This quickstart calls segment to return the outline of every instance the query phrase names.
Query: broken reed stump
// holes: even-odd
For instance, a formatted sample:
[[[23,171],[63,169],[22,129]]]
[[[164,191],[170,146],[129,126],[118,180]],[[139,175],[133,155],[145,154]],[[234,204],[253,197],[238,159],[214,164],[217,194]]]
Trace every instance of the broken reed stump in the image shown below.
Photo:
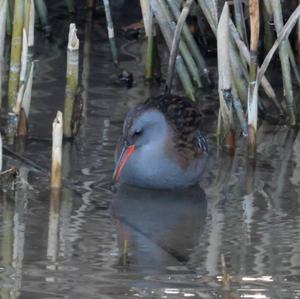
[[[64,108],[64,121],[63,132],[65,138],[70,138],[74,137],[72,129],[72,121],[74,113],[74,106],[77,95],[78,84],[79,64],[79,41],[76,34],[77,30],[75,24],[71,22],[69,29],[69,35],[67,56],[67,60],[66,83],[65,93]]]
[[[62,114],[59,110],[53,122],[52,129],[53,127],[52,134],[52,156],[51,177],[51,188],[59,188],[61,187],[62,177],[62,166],[62,151],[63,129],[63,118]]]

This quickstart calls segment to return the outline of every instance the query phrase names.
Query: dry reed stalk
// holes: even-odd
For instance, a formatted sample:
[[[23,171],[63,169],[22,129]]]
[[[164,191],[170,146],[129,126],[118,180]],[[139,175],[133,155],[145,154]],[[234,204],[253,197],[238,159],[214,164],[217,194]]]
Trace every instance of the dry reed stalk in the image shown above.
[[[199,70],[201,70],[201,72],[206,78],[209,84],[211,84],[209,76],[209,71],[207,67],[206,63],[194,38],[192,34],[187,25],[188,24],[184,24],[183,29],[183,35],[188,47],[190,50],[197,65]],[[174,0],[167,0],[169,6],[174,16],[177,20],[177,23],[180,16],[180,11],[178,7],[177,3],[174,2]]]
[[[168,65],[167,77],[166,84],[166,93],[170,94],[171,93],[173,77],[174,77],[175,61],[178,53],[178,49],[181,37],[182,30],[185,23],[186,17],[188,16],[190,8],[193,2],[193,0],[187,0],[182,11],[178,20],[173,39],[170,54]]]
[[[269,0],[263,0],[263,4],[262,8],[263,16],[264,36],[264,47],[266,52],[268,52],[271,48],[275,40],[273,31],[271,28],[270,24],[273,20],[272,13],[272,9],[270,5]]]
[[[173,33],[169,23],[166,19],[159,4],[158,0],[150,0],[150,4],[153,12],[157,20],[165,40],[168,48],[171,49]],[[194,92],[194,88],[191,81],[190,76],[186,68],[180,55],[178,55],[176,61],[176,70],[179,77],[186,93],[189,98],[193,100],[195,100]]]
[[[242,3],[240,0],[234,0],[234,10],[235,20],[237,27],[239,33],[242,39],[245,43],[247,46],[248,44],[248,40],[246,28],[245,23],[245,18]]]
[[[61,174],[62,154],[62,150],[63,128],[63,118],[62,113],[58,110],[56,117],[53,122],[52,141],[52,157],[51,178],[51,188],[60,188],[61,186],[62,178]]]
[[[231,92],[232,84],[232,79],[230,61],[230,48],[229,21],[229,9],[227,1],[224,5],[220,18],[217,30],[217,39],[218,61],[219,85],[218,89],[219,91],[220,106],[221,124],[221,130],[224,137],[223,146],[229,153],[233,154],[235,150],[235,141],[233,121],[232,108],[232,96]]]
[[[30,0],[30,7],[28,27],[26,27],[26,29],[28,40],[28,47],[31,48],[33,47],[34,43],[34,34],[35,16],[35,10],[34,1],[32,0]]]
[[[112,53],[113,61],[117,66],[118,63],[118,57],[116,43],[115,39],[113,23],[111,13],[109,0],[103,0],[104,7],[107,24],[108,35],[111,49]]]
[[[153,51],[154,33],[153,31],[154,27],[153,18],[153,14],[151,9],[149,0],[140,0],[140,4],[142,12],[145,31],[146,36],[147,40],[147,46],[145,64],[145,79],[147,80],[151,80],[153,76]]]
[[[249,76],[248,99],[248,145],[249,157],[254,158],[256,154],[256,138],[257,124],[258,102],[258,95],[254,91],[255,84],[257,72],[257,53],[259,37],[260,30],[259,7],[259,0],[250,0],[249,3],[250,27],[250,63]]]
[[[202,87],[202,84],[198,68],[187,46],[186,42],[182,39],[179,45],[179,47],[180,53],[192,77],[194,82],[196,83],[198,87]],[[169,25],[171,28],[172,33],[171,34],[171,39],[173,39],[173,37],[175,30],[174,18],[173,18],[168,6],[166,2],[166,0],[158,0],[159,4],[160,4],[160,8]]]
[[[8,101],[9,107],[11,110],[15,103],[19,86],[19,80],[21,63],[22,41],[23,16],[23,0],[15,0],[14,9],[14,16],[11,48],[10,71],[9,75],[8,92]]]
[[[296,124],[295,107],[293,91],[292,85],[292,81],[290,67],[288,51],[288,40],[283,40],[279,47],[279,53],[283,78],[283,83],[285,94],[287,109],[289,117],[289,124],[294,127]],[[280,0],[272,0],[270,2],[272,9],[274,20],[275,27],[277,34],[277,38],[282,30],[283,26],[283,22],[282,11]]]
[[[64,128],[63,126],[64,137],[69,138],[73,138],[72,125],[72,121],[74,109],[74,103],[76,98],[78,85],[79,59],[79,41],[76,34],[77,30],[75,24],[71,22],[69,32],[68,46],[67,59],[66,84],[65,96],[64,105]]]
[[[229,24],[231,31],[231,35],[233,38],[241,54],[245,59],[248,64],[249,66],[250,64],[250,52],[246,45],[245,44],[240,38],[239,34],[232,20],[230,20]],[[262,81],[262,86],[266,94],[268,95],[280,112],[281,115],[284,115],[284,111],[281,104],[280,103],[277,98],[275,92],[269,82],[265,76],[263,76]]]
[[[0,110],[2,106],[2,84],[3,82],[2,75],[4,63],[4,50],[5,42],[6,28],[6,24],[7,6],[8,8],[7,0],[0,0]]]

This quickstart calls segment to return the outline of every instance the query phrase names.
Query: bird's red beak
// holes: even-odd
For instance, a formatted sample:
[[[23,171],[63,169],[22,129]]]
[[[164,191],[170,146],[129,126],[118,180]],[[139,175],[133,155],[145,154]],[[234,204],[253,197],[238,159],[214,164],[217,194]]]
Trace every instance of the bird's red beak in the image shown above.
[[[122,171],[131,156],[134,152],[136,148],[136,146],[135,145],[132,145],[128,146],[124,146],[122,150],[116,165],[113,175],[113,180],[117,182],[119,179]]]

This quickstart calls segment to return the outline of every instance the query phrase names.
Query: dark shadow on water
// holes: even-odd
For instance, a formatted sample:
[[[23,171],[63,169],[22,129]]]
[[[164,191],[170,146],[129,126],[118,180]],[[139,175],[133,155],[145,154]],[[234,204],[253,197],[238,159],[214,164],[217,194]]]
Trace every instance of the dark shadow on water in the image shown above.
[[[112,204],[111,211],[116,223],[119,245],[123,253],[119,264],[129,269],[136,268],[144,270],[149,268],[160,272],[170,265],[182,265],[189,261],[189,255],[194,247],[198,244],[201,231],[206,222],[207,204],[204,190],[198,187],[182,190],[168,191],[140,189],[123,185],[118,191]]]

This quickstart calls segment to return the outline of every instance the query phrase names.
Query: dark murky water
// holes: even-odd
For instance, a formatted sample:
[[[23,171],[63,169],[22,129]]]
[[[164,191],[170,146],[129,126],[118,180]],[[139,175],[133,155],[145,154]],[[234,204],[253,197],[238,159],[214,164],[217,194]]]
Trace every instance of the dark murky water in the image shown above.
[[[121,50],[122,66],[135,74],[135,86],[128,90],[115,84],[117,71],[113,72],[104,21],[95,19],[92,23],[86,22],[85,10],[80,9],[78,19],[82,56],[82,96],[85,104],[83,124],[74,144],[65,144],[63,157],[65,185],[60,194],[48,191],[49,178],[24,164],[20,164],[21,179],[15,192],[1,192],[0,268],[1,298],[187,298],[300,298],[300,292],[300,134],[292,130],[264,125],[259,128],[258,160],[255,167],[250,167],[245,158],[246,147],[241,138],[235,158],[217,154],[215,140],[215,128],[216,112],[205,119],[211,151],[208,168],[199,187],[183,192],[169,192],[149,191],[123,187],[115,193],[111,191],[111,178],[113,166],[113,150],[120,133],[122,121],[127,110],[153,92],[143,83],[143,63],[141,57],[143,42],[118,40]],[[46,42],[41,35],[37,39],[35,79],[33,89],[30,135],[34,136],[24,145],[19,145],[16,150],[48,170],[50,163],[50,134],[51,124],[57,109],[62,109],[64,90],[66,22],[65,7],[57,3],[53,8],[51,22],[54,26],[54,42]],[[222,288],[222,270],[220,256],[224,254],[228,273],[232,276],[230,291]],[[205,106],[215,111],[216,96],[213,92],[202,99]],[[17,162],[8,160],[8,164]]]

